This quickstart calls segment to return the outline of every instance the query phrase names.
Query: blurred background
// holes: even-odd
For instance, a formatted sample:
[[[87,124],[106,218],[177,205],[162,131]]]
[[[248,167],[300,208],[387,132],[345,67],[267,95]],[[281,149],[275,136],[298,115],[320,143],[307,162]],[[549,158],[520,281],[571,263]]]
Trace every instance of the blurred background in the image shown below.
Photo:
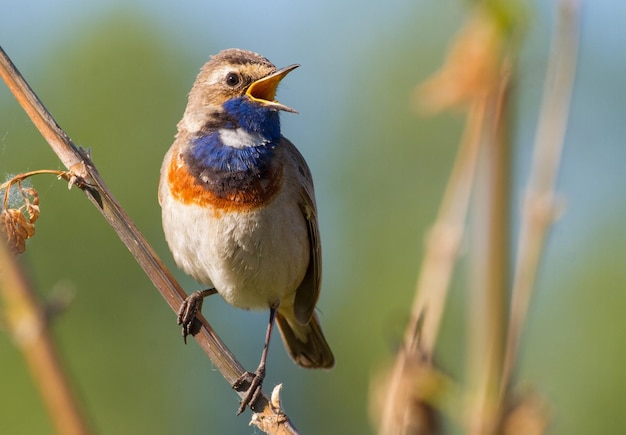
[[[303,433],[374,433],[368,414],[368,395],[372,373],[394,355],[408,317],[426,232],[434,219],[464,124],[462,115],[419,116],[411,100],[415,87],[440,66],[471,2],[430,0],[370,2],[259,2],[71,1],[57,2],[0,0],[0,43],[59,123],[79,146],[91,147],[93,160],[114,194],[189,293],[201,287],[175,267],[162,234],[156,193],[161,160],[171,143],[196,73],[209,56],[232,46],[260,52],[279,67],[298,62],[303,66],[282,82],[278,99],[301,113],[282,115],[283,133],[297,145],[309,163],[315,179],[323,246],[324,273],[319,315],[338,362],[331,372],[309,372],[294,366],[277,338],[272,342],[265,390],[283,382],[283,407]],[[518,379],[541,395],[550,406],[551,434],[626,433],[626,325],[626,200],[626,121],[626,2],[613,0],[583,3],[580,56],[558,188],[567,209],[550,234],[524,337]],[[247,425],[249,414],[235,417],[238,398],[193,341],[184,347],[174,316],[126,249],[81,192],[51,177],[41,176],[33,180],[41,199],[41,215],[23,260],[42,299],[58,291],[74,291],[74,302],[52,325],[65,363],[94,428],[101,434],[208,433],[259,433]],[[527,28],[520,57],[514,104],[512,213],[516,224],[528,172],[555,11],[553,2],[528,2]],[[8,434],[49,434],[54,432],[21,356],[7,334],[0,334],[0,432]],[[63,168],[4,85],[0,83],[0,175],[43,168]],[[214,296],[203,306],[210,323],[247,368],[257,367],[268,313],[239,312]],[[463,380],[465,267],[463,260],[453,283],[439,346],[438,364],[456,379]]]

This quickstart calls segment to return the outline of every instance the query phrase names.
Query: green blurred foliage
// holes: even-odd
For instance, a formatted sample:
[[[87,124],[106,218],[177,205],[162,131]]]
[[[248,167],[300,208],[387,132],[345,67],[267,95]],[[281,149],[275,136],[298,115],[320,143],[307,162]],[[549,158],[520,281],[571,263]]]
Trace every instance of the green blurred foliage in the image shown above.
[[[369,25],[378,36],[364,45],[337,32],[338,46],[348,46],[351,58],[329,48],[329,57],[312,49],[304,76],[294,75],[281,91],[281,101],[302,110],[299,118],[283,117],[284,133],[299,146],[311,164],[316,183],[324,245],[324,285],[319,314],[337,358],[337,368],[326,373],[304,371],[291,364],[278,338],[273,340],[265,389],[283,381],[284,409],[304,433],[372,433],[367,411],[370,378],[375,369],[394,354],[409,314],[425,233],[434,218],[461,131],[462,117],[454,114],[422,119],[410,108],[413,88],[439,66],[464,10],[429,4],[407,7],[403,16],[360,16],[368,22],[351,22],[335,13],[338,6],[321,6],[311,25],[330,33],[327,20],[345,21],[347,27]],[[41,216],[23,259],[43,299],[58,285],[76,292],[74,303],[52,323],[64,360],[95,429],[103,434],[202,433],[253,433],[246,416],[235,418],[237,398],[194,342],[184,347],[173,315],[115,235],[77,189],[68,192],[65,183],[41,176],[32,182],[41,195]],[[582,84],[599,80],[590,65],[606,60],[585,57],[585,43],[572,115],[574,133],[568,136],[560,189],[568,201],[567,213],[551,233],[525,340],[520,376],[546,398],[554,414],[553,434],[623,433],[626,345],[623,324],[626,247],[623,193],[614,187],[623,177],[624,152],[616,144],[623,130],[614,114],[623,112],[624,76],[610,73],[588,94]],[[119,12],[67,33],[43,58],[22,63],[9,51],[40,98],[77,144],[91,148],[94,161],[110,188],[189,292],[199,286],[175,269],[162,235],[156,192],[161,159],[172,140],[193,79],[207,55],[226,47],[217,41],[201,40],[201,49],[180,52],[183,43],[162,32],[159,21],[138,13]],[[523,47],[515,110],[515,198],[511,201],[515,216],[526,176],[544,70],[550,17],[538,10]],[[52,433],[51,426],[19,353],[7,335],[0,335],[0,432],[13,434]],[[0,93],[0,173],[12,173],[41,168],[60,168],[60,164],[4,87]],[[206,302],[203,310],[218,332],[246,367],[255,367],[259,357],[267,314],[239,312],[215,297]],[[464,365],[464,262],[454,280],[442,333],[439,361],[444,369],[462,381]],[[580,119],[607,121],[604,140],[599,143]],[[291,49],[298,55],[298,44],[319,49],[320,40],[304,38]],[[599,94],[614,104],[607,108],[593,103]],[[293,55],[280,65],[301,61]]]

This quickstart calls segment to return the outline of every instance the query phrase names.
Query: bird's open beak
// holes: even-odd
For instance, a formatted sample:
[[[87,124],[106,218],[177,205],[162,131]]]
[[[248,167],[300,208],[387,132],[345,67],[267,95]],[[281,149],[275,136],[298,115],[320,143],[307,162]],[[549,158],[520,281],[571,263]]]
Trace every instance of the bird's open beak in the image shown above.
[[[246,95],[253,100],[276,110],[281,110],[294,113],[298,113],[297,111],[276,101],[275,96],[278,85],[285,76],[300,65],[295,64],[278,70],[270,75],[263,78],[252,83],[246,92]]]

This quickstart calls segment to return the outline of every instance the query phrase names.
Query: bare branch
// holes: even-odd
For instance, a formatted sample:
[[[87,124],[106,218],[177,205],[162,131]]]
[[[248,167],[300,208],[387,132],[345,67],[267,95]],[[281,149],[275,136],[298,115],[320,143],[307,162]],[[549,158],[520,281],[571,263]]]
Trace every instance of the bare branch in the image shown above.
[[[466,434],[492,434],[499,421],[498,402],[504,346],[504,333],[508,306],[507,291],[509,283],[509,234],[510,230],[509,205],[511,179],[508,113],[510,109],[511,60],[504,59],[500,77],[495,81],[486,116],[483,144],[480,156],[472,202],[472,210],[470,242],[470,265],[469,294],[466,311],[467,315],[467,393],[465,418]]]
[[[58,433],[64,435],[83,435],[89,433],[86,422],[60,361],[53,338],[47,330],[45,309],[39,304],[22,271],[4,243],[0,240],[0,295],[2,295],[6,322],[16,344],[21,350],[36,384],[40,391],[49,414]]]
[[[436,221],[427,237],[425,252],[419,275],[410,321],[405,332],[403,349],[398,352],[387,390],[379,433],[405,433],[408,420],[406,414],[413,399],[413,391],[409,391],[404,387],[412,373],[411,367],[424,365],[423,361],[431,363],[447,296],[448,290],[464,228],[475,169],[485,111],[485,100],[481,99],[470,111],[466,125],[465,135],[461,143]]]
[[[560,12],[553,39],[538,126],[535,141],[533,162],[522,217],[514,274],[509,327],[507,331],[507,336],[501,388],[501,401],[506,393],[517,356],[520,338],[534,286],[535,279],[548,229],[555,218],[556,202],[555,182],[561,157],[568,117],[577,59],[578,45],[578,3],[574,0],[561,0],[560,5]]]

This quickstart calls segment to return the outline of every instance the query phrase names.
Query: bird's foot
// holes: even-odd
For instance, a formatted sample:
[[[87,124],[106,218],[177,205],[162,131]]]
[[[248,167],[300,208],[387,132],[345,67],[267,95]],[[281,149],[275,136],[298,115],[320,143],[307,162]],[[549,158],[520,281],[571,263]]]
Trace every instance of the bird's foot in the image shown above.
[[[217,293],[216,289],[213,288],[194,292],[184,300],[179,309],[177,319],[177,324],[182,326],[182,334],[185,344],[187,335],[193,335],[198,332],[200,325],[195,321],[197,313],[201,310],[203,299],[208,296]]]
[[[240,403],[240,405],[237,411],[237,416],[244,412],[245,409],[248,405],[254,412],[254,407],[262,392],[262,386],[265,375],[265,369],[264,365],[260,365],[254,373],[246,371],[233,385],[233,389],[240,392],[245,390],[246,394]]]

